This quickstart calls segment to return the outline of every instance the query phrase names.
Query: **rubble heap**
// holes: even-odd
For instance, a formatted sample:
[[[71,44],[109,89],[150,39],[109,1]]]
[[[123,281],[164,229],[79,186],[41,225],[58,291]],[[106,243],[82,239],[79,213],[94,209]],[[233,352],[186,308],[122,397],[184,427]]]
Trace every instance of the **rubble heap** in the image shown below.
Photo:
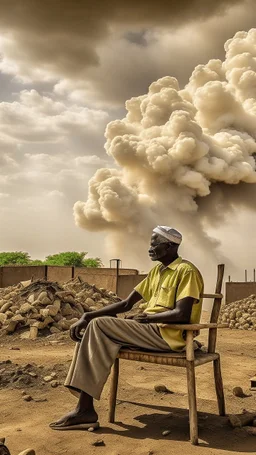
[[[109,304],[122,300],[111,291],[88,284],[79,277],[60,285],[59,283],[43,280],[39,280],[32,282],[19,283],[18,285],[0,289],[0,332],[4,333],[11,334],[20,329],[29,328],[29,337],[33,339],[37,337],[38,333],[45,334],[49,334],[58,333],[69,329],[81,316],[85,312],[99,309]]]
[[[247,298],[226,304],[222,309],[220,317],[220,322],[229,324],[229,328],[233,329],[250,330],[256,330],[256,295],[253,294],[248,297]]]

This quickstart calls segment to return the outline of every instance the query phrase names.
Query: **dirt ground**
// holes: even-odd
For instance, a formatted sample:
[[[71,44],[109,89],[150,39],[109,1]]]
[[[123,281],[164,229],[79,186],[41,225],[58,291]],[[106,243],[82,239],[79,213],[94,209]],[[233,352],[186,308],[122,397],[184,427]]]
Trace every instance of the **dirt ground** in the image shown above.
[[[116,418],[116,424],[109,424],[107,419],[109,383],[106,384],[101,401],[95,403],[99,415],[101,427],[97,432],[79,431],[58,432],[50,429],[47,425],[75,407],[76,399],[62,384],[71,359],[74,343],[70,340],[50,341],[49,339],[23,340],[9,336],[0,340],[1,361],[11,360],[12,364],[6,363],[6,367],[22,368],[29,365],[44,375],[54,372],[61,385],[55,388],[41,380],[40,374],[26,385],[17,381],[0,386],[0,437],[5,437],[7,445],[12,455],[16,455],[21,451],[29,447],[34,448],[37,455],[52,455],[69,454],[146,455],[197,454],[201,455],[245,453],[256,454],[256,437],[248,435],[241,429],[233,429],[229,426],[227,417],[218,417],[213,378],[212,366],[208,364],[197,368],[197,387],[199,418],[199,431],[200,443],[198,447],[190,445],[189,438],[188,413],[186,387],[186,371],[182,368],[174,368],[135,362],[121,361],[120,380]],[[256,358],[255,354],[256,332],[222,329],[218,335],[218,349],[221,354],[227,413],[239,413],[245,408],[249,410],[256,409],[256,392],[249,392],[250,378],[256,374]],[[175,393],[166,395],[156,393],[153,386],[157,384],[163,384]],[[232,388],[239,385],[251,397],[241,398],[233,396]],[[34,399],[28,402],[24,401],[22,395],[23,389]],[[92,446],[94,442],[99,439],[104,441],[104,446]],[[199,340],[206,343],[206,331],[200,335]],[[167,436],[162,435],[163,430],[171,430]]]

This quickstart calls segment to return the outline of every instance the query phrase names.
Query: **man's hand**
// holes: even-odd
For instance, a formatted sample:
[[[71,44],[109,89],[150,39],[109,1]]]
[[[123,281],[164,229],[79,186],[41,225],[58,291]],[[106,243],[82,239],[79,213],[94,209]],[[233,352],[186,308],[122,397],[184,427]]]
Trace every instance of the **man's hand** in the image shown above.
[[[140,313],[142,314],[139,314],[133,317],[134,320],[140,323],[150,323],[149,317],[150,316],[145,313]]]
[[[82,337],[81,331],[85,329],[86,329],[87,326],[89,322],[89,320],[87,320],[85,315],[83,315],[79,320],[70,327],[70,336],[73,341],[77,342],[81,341]]]

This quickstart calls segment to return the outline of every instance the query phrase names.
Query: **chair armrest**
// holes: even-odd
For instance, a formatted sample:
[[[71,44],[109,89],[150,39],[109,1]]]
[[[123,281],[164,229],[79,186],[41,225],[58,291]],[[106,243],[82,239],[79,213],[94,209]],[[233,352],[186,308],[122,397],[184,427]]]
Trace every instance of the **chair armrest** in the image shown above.
[[[160,328],[168,328],[182,330],[197,331],[203,329],[210,329],[225,328],[229,327],[229,324],[225,323],[217,324],[219,323],[207,323],[203,324],[159,324]]]

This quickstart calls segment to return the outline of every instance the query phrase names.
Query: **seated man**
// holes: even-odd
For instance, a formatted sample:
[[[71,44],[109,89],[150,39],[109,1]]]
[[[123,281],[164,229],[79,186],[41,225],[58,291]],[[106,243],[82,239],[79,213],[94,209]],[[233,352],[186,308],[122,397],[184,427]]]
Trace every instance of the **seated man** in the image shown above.
[[[103,308],[99,310],[86,313],[70,329],[71,338],[78,342],[70,369],[64,385],[79,393],[79,399],[76,409],[50,425],[53,430],[65,430],[81,428],[98,427],[98,416],[94,408],[93,399],[99,400],[103,388],[115,360],[121,347],[134,347],[163,352],[180,351],[185,350],[185,340],[182,331],[168,328],[164,324],[171,323],[199,323],[202,304],[203,280],[199,271],[194,265],[178,256],[178,248],[182,239],[181,234],[175,229],[164,226],[157,226],[153,231],[149,253],[151,260],[161,262],[151,270],[146,278],[136,286],[134,290],[126,299]],[[115,314],[127,312],[142,298],[146,301],[144,313],[136,316],[132,319],[125,319],[117,318]],[[80,333],[85,328],[84,336]]]

